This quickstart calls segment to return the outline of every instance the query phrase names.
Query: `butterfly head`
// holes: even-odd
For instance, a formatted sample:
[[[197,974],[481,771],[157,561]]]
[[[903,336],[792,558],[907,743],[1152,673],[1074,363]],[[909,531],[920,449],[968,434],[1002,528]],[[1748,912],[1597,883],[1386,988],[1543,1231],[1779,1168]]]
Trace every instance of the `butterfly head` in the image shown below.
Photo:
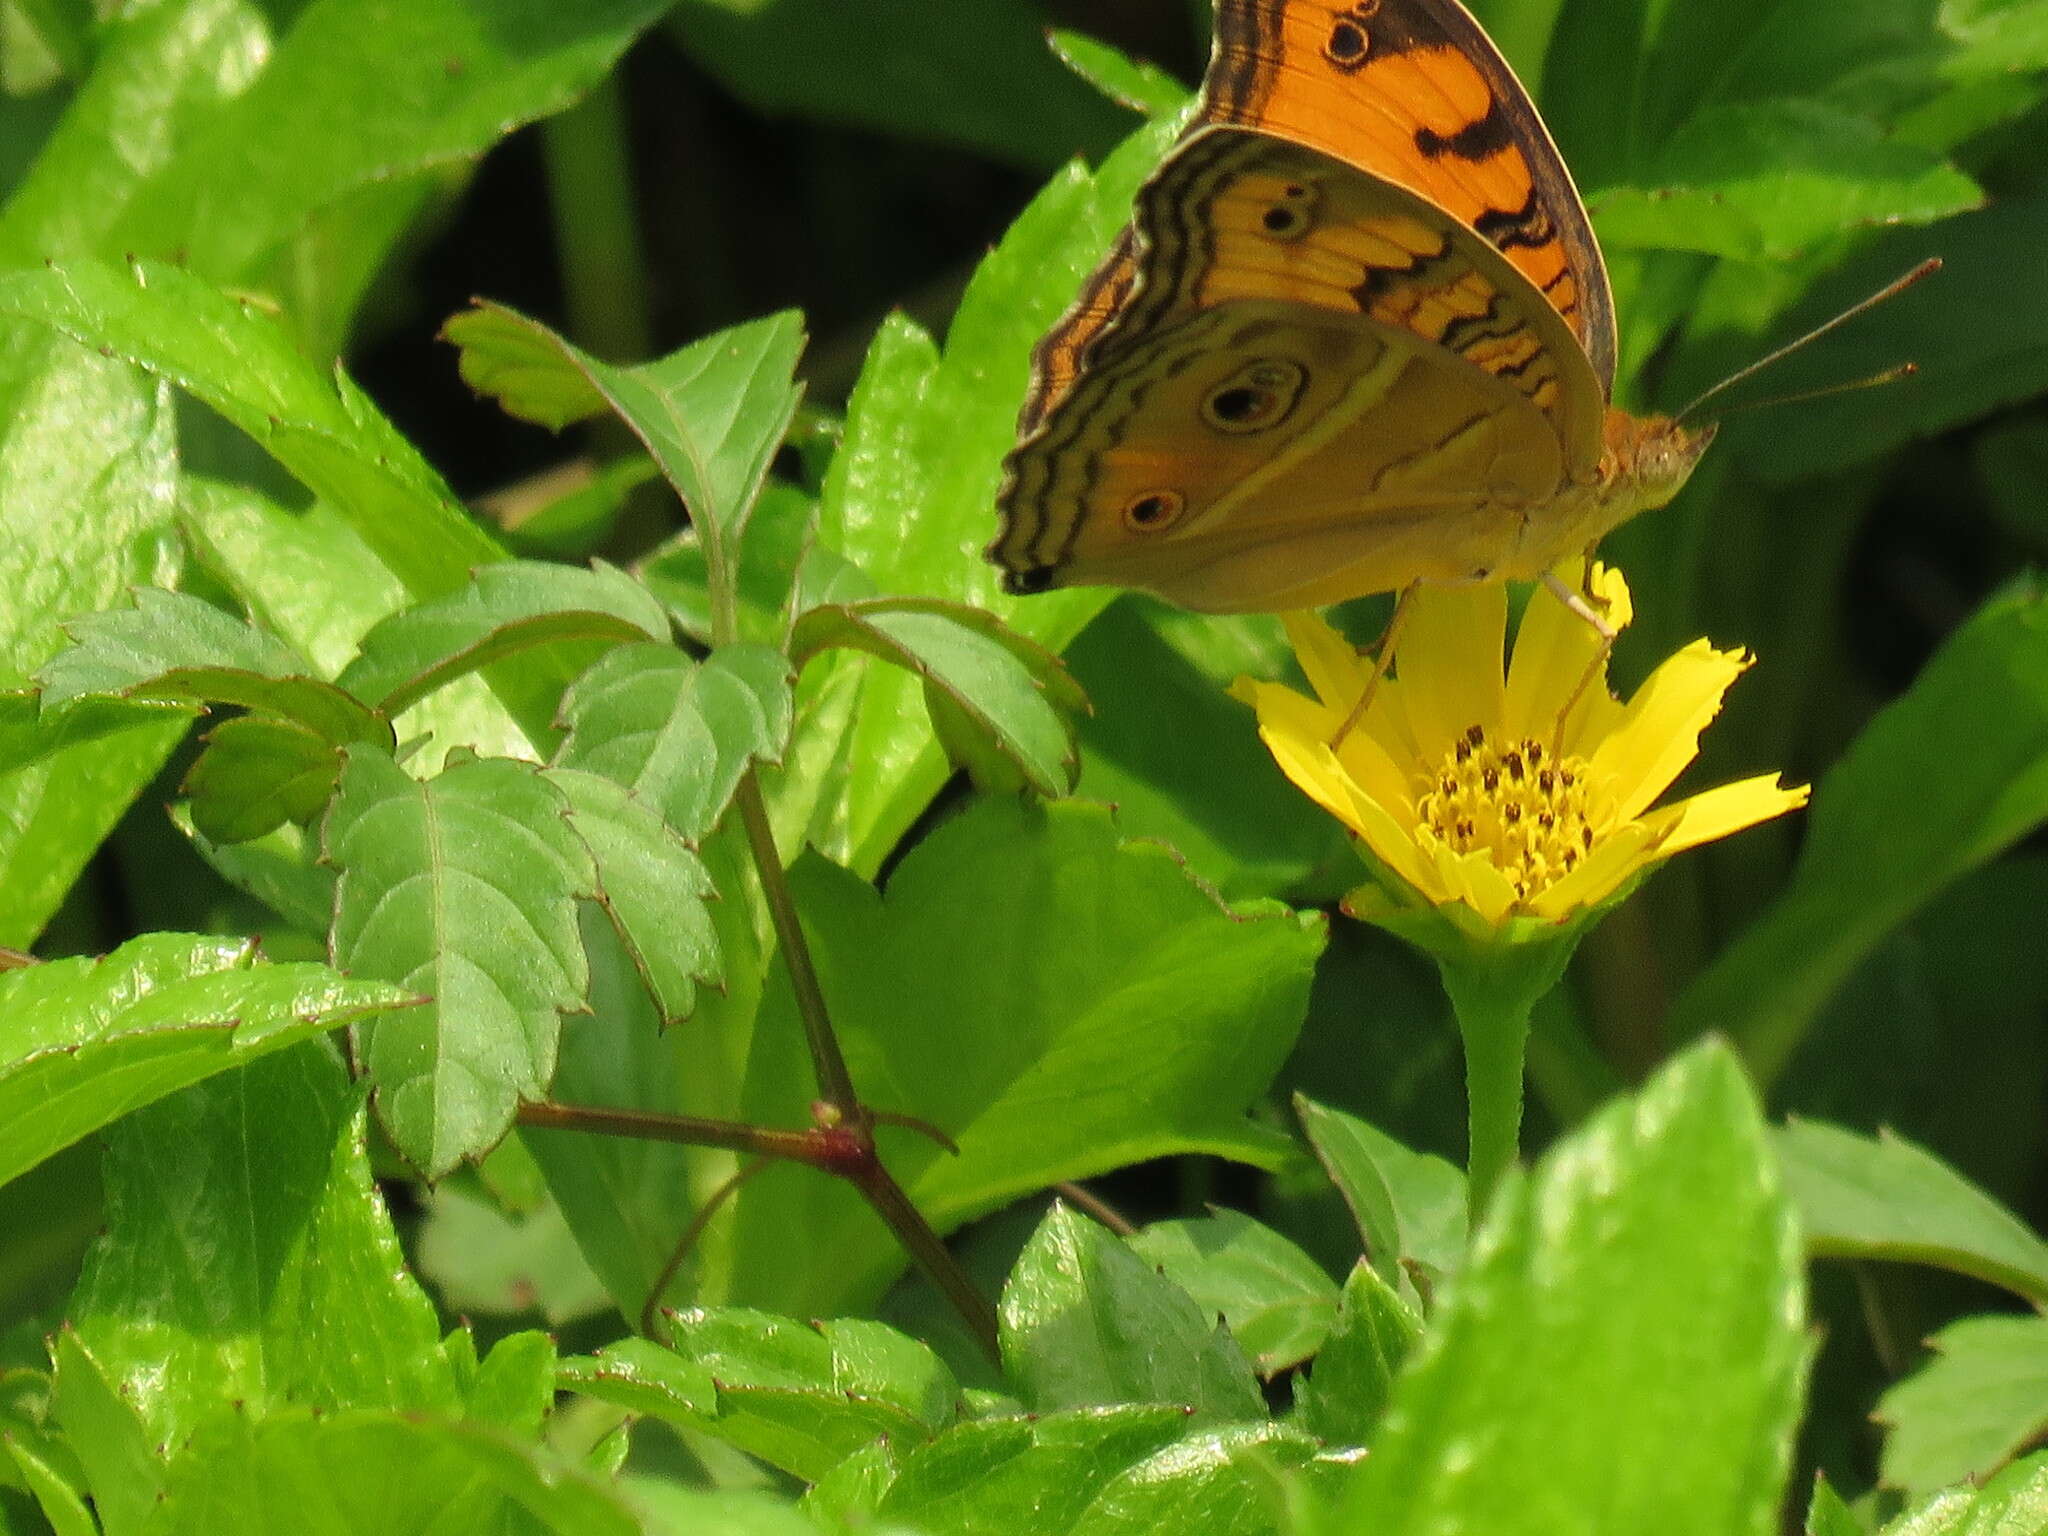
[[[1709,423],[1696,427],[1666,416],[1635,417],[1619,410],[1609,410],[1606,421],[1606,452],[1603,464],[1604,478],[1622,494],[1617,498],[1625,503],[1624,517],[1665,506],[1677,496],[1718,431],[1717,424]]]

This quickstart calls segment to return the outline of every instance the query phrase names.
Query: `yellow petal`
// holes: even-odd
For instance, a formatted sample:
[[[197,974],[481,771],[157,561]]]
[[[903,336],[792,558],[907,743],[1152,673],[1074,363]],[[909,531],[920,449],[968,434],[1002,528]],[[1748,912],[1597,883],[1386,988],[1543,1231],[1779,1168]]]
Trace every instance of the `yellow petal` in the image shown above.
[[[1370,658],[1362,658],[1349,641],[1317,613],[1298,610],[1282,614],[1282,622],[1303,672],[1322,703],[1337,714],[1338,722],[1352,709],[1375,668]]]
[[[1547,587],[1539,587],[1530,597],[1514,642],[1506,693],[1507,728],[1515,739],[1530,737],[1548,743],[1559,739],[1559,717],[1569,696],[1584,683],[1559,742],[1562,752],[1582,754],[1618,719],[1619,709],[1608,693],[1603,673],[1592,674],[1604,644],[1598,631],[1561,602]],[[1605,603],[1605,621],[1618,632],[1632,619],[1631,597],[1619,571],[1595,565],[1591,590]],[[1578,562],[1571,562],[1556,573],[1568,586],[1577,591]]]
[[[1810,795],[1809,786],[1784,787],[1778,775],[1768,774],[1714,788],[1652,813],[1644,823],[1659,840],[1658,854],[1660,858],[1731,834],[1805,805]]]
[[[1503,681],[1503,645],[1506,622],[1506,591],[1498,582],[1454,587],[1423,586],[1411,600],[1412,610],[1398,642],[1395,661],[1401,694],[1422,763],[1433,764],[1449,752],[1454,741],[1478,724],[1490,740],[1500,740],[1505,728],[1505,691]]]
[[[1581,909],[1601,902],[1652,858],[1661,858],[1663,851],[1651,829],[1639,822],[1620,828],[1597,841],[1590,853],[1573,871],[1536,894],[1529,904],[1534,915],[1560,923]]]
[[[1351,779],[1324,740],[1281,729],[1269,730],[1262,725],[1261,735],[1286,777],[1318,804],[1360,837],[1383,863],[1434,902],[1442,897],[1417,851],[1406,820],[1370,798]]]
[[[1306,751],[1316,745],[1326,746],[1343,720],[1337,713],[1284,686],[1251,682],[1245,690],[1258,713],[1260,728],[1270,742],[1274,734],[1295,739],[1297,751]],[[1392,758],[1378,739],[1361,728],[1348,733],[1337,755],[1344,771],[1355,780],[1362,792],[1391,811],[1406,813],[1410,797],[1409,772]]]
[[[1449,899],[1461,902],[1481,916],[1488,925],[1497,926],[1506,919],[1517,898],[1514,888],[1485,852],[1460,854],[1432,834],[1423,833],[1419,841]]]
[[[1615,817],[1626,822],[1639,816],[1697,755],[1699,735],[1719,711],[1724,694],[1750,662],[1745,653],[1718,651],[1701,639],[1663,662],[1632,698],[1612,734],[1598,744],[1590,761],[1593,772],[1604,779],[1615,798]]]

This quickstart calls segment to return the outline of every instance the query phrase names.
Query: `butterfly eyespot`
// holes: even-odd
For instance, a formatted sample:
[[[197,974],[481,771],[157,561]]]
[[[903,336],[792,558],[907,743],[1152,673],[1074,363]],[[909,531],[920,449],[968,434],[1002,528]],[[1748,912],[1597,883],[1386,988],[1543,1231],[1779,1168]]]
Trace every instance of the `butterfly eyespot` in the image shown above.
[[[1260,432],[1277,425],[1288,416],[1306,384],[1307,372],[1299,363],[1283,360],[1263,360],[1249,364],[1224,381],[1204,399],[1201,409],[1204,421],[1216,430],[1236,434]]]
[[[1350,17],[1340,17],[1333,26],[1324,46],[1325,58],[1343,70],[1355,70],[1365,61],[1369,48],[1368,34],[1358,21]]]
[[[1122,514],[1125,525],[1134,532],[1148,533],[1161,531],[1176,522],[1186,509],[1185,497],[1177,491],[1166,490],[1143,493],[1126,504]]]
[[[1316,190],[1312,185],[1304,183],[1290,183],[1282,189],[1279,200],[1268,207],[1262,217],[1262,226],[1268,234],[1279,240],[1297,240],[1313,227],[1317,203]]]

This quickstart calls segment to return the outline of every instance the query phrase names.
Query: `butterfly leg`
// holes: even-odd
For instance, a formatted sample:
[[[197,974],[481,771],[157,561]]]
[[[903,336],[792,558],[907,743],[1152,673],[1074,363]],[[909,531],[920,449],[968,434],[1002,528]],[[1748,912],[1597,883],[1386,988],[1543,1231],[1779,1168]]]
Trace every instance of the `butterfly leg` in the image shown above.
[[[1590,626],[1600,638],[1600,643],[1586,669],[1559,712],[1556,737],[1552,744],[1554,753],[1562,755],[1565,726],[1573,711],[1597,678],[1603,675],[1619,633],[1593,605],[1597,600],[1590,591],[1592,563],[1588,560],[1583,583],[1587,589],[1584,593],[1574,590],[1559,579],[1554,572],[1546,572],[1542,579],[1544,586],[1570,611]]]
[[[1364,717],[1391,662],[1400,636],[1412,611],[1413,601],[1421,585],[1421,581],[1414,581],[1402,590],[1376,650],[1375,667],[1357,701],[1329,742],[1332,751],[1338,750]]]

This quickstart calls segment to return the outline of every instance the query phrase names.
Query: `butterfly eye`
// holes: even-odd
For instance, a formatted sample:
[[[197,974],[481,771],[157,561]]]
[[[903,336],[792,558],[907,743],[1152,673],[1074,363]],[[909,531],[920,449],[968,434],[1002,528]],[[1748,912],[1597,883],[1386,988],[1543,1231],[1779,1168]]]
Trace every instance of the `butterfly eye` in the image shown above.
[[[1307,382],[1307,371],[1298,363],[1281,360],[1264,360],[1245,366],[1206,397],[1201,408],[1205,423],[1220,431],[1234,434],[1259,432],[1279,424],[1289,414]]]
[[[1144,493],[1132,499],[1123,510],[1123,522],[1132,532],[1149,533],[1162,531],[1179,520],[1186,507],[1185,497],[1177,491],[1164,490]]]

